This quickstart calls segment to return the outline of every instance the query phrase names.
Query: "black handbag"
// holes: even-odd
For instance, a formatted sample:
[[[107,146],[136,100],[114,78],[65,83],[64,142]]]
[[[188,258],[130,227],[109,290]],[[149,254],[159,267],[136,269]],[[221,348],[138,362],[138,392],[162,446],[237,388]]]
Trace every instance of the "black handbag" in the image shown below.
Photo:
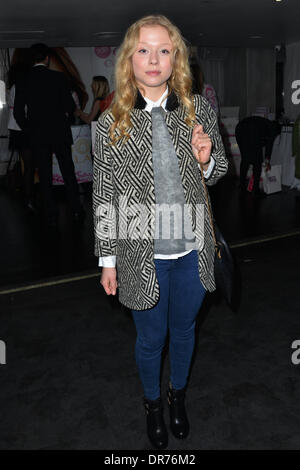
[[[217,288],[221,291],[224,298],[229,306],[232,306],[234,290],[235,268],[235,264],[230,250],[222,234],[216,224],[214,222],[215,244],[214,274],[214,275]]]
[[[236,308],[234,304],[234,295],[236,275],[235,263],[230,249],[217,225],[213,219],[207,188],[205,182],[202,168],[200,166],[203,184],[205,191],[207,205],[208,209],[214,244],[215,251],[214,264],[214,274],[217,290],[219,290],[229,306],[235,310]]]

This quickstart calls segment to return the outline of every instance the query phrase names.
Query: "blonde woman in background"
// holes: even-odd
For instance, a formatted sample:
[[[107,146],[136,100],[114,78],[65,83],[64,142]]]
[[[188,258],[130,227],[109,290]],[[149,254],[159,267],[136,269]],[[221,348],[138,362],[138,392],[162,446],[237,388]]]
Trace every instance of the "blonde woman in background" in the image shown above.
[[[107,295],[115,295],[118,289],[120,302],[130,309],[137,331],[135,351],[137,365],[144,392],[147,432],[151,444],[158,449],[167,448],[168,434],[164,421],[160,384],[161,355],[169,329],[170,378],[167,392],[172,435],[179,440],[189,435],[189,422],[184,403],[187,380],[194,348],[194,331],[196,318],[206,292],[216,290],[213,271],[214,247],[204,189],[201,179],[202,170],[208,186],[213,184],[226,173],[228,166],[214,111],[200,95],[192,95],[192,79],[188,61],[188,51],[178,28],[162,15],[151,15],[138,20],[128,29],[119,51],[115,71],[116,91],[112,107],[101,115],[97,125],[94,156],[93,204],[95,232],[95,252],[102,267],[101,283]]]
[[[92,108],[89,114],[84,112],[80,110],[76,113],[80,118],[83,121],[89,125],[92,121],[97,121],[100,115],[105,109],[104,103],[109,94],[109,84],[107,79],[103,76],[94,76],[92,82],[91,86],[93,93],[94,99]]]

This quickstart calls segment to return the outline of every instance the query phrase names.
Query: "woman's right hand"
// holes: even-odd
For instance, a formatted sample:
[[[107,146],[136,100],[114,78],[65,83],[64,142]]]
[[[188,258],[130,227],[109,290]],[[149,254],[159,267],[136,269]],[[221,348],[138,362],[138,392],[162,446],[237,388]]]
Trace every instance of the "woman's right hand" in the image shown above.
[[[118,284],[117,283],[117,275],[116,268],[107,267],[103,267],[102,269],[102,273],[101,277],[100,282],[104,289],[107,295],[111,295],[109,294],[115,295]]]

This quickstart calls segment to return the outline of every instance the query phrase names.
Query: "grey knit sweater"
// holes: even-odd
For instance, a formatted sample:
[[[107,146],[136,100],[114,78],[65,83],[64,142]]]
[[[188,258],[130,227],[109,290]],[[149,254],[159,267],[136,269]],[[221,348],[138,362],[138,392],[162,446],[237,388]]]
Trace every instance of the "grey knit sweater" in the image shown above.
[[[154,176],[154,181],[156,205],[155,226],[154,254],[160,254],[169,255],[179,253],[196,248],[195,237],[192,229],[191,220],[185,200],[178,164],[178,160],[164,117],[165,112],[162,107],[154,107],[152,110],[152,152]]]

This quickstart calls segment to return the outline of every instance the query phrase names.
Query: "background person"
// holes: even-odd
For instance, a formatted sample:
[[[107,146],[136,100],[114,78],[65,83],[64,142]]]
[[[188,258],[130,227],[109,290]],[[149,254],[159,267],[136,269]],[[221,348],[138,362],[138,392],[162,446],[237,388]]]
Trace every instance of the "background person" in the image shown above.
[[[263,196],[259,188],[260,177],[261,175],[263,159],[263,149],[265,146],[265,159],[270,162],[273,144],[276,136],[280,133],[281,127],[276,121],[271,121],[265,118],[258,116],[249,116],[240,121],[237,125],[235,131],[236,138],[240,151],[241,156],[240,173],[240,189],[242,193],[246,192],[248,183],[247,178],[248,169],[251,164],[253,165],[253,175],[254,179],[253,188],[253,194],[256,196]]]
[[[14,112],[14,116],[19,126],[28,133],[30,140],[30,145],[34,153],[37,162],[44,212],[45,222],[49,225],[56,225],[57,210],[55,204],[52,185],[52,155],[55,154],[63,177],[69,203],[75,220],[79,219],[84,215],[80,203],[78,186],[75,174],[71,148],[73,141],[69,120],[69,116],[73,114],[75,106],[67,80],[63,73],[53,71],[48,69],[50,52],[49,48],[43,44],[36,44],[31,47],[34,64],[27,76],[26,82],[17,84]]]
[[[83,122],[89,124],[93,121],[97,121],[101,113],[106,109],[103,105],[103,103],[109,94],[109,84],[107,79],[103,76],[94,76],[92,82],[91,86],[93,93],[94,99],[91,111],[89,114],[79,110],[76,113]]]
[[[33,152],[31,151],[28,133],[20,128],[15,119],[13,114],[14,108],[16,82],[23,83],[25,82],[27,74],[32,66],[32,59],[28,49],[22,48],[18,48],[14,51],[7,79],[9,115],[8,121],[9,137],[9,150],[12,152],[17,151],[23,163],[23,186],[24,206],[32,212],[36,213],[34,189],[34,175],[35,165]]]

